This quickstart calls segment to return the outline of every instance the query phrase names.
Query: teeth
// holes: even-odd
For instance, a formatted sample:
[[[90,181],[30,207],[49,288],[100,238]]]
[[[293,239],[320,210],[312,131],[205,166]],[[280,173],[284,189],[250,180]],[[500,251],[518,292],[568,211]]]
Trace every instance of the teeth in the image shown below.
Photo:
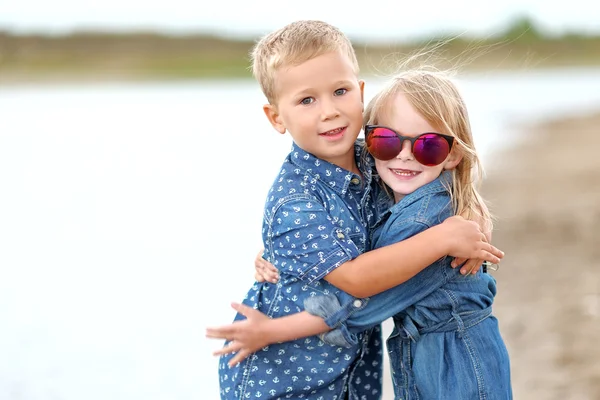
[[[418,174],[419,173],[415,171],[399,170],[391,170],[394,174],[407,177],[414,176]]]
[[[343,128],[339,128],[329,131],[328,131],[323,134],[328,135],[334,135],[342,131]]]

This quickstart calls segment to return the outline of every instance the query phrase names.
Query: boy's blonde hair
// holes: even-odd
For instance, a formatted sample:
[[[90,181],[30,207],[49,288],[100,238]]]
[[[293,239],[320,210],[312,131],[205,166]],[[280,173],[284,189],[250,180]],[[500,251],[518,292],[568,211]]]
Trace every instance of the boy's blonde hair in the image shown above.
[[[483,199],[477,190],[483,175],[483,169],[475,148],[466,105],[457,87],[448,72],[424,68],[418,68],[402,72],[393,77],[375,97],[370,101],[366,109],[364,117],[365,124],[378,124],[382,116],[391,111],[394,98],[398,94],[404,94],[412,106],[440,133],[452,135],[455,139],[453,150],[462,156],[462,160],[452,172],[452,187],[448,188],[451,195],[455,214],[472,220],[475,215],[482,217],[484,224],[483,229],[490,232],[492,228],[492,217]]]
[[[313,20],[303,20],[294,22],[266,35],[256,44],[251,53],[252,71],[268,101],[273,105],[276,100],[274,85],[274,73],[283,66],[295,66],[319,56],[331,52],[339,51],[348,56],[354,67],[355,71],[358,75],[359,68],[354,49],[348,37],[337,28],[325,22]]]

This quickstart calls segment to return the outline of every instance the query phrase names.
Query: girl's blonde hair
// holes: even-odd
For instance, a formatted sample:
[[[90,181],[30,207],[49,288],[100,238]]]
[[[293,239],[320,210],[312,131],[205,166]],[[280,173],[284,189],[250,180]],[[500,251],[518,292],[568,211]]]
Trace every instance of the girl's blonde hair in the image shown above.
[[[483,174],[483,169],[475,148],[466,105],[457,87],[451,78],[451,73],[422,67],[404,71],[394,76],[374,98],[369,102],[364,115],[364,124],[378,124],[383,114],[390,112],[396,94],[403,94],[418,113],[422,115],[440,133],[452,135],[455,139],[452,151],[462,155],[462,159],[452,172],[452,185],[448,189],[452,199],[453,209],[456,214],[472,220],[474,216],[479,216],[483,221],[485,231],[492,231],[492,217],[483,199],[478,190]]]

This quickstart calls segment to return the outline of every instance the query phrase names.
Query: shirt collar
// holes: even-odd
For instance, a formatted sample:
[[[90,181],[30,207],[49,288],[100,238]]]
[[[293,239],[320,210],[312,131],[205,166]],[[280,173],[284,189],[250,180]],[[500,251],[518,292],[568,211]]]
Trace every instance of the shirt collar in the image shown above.
[[[359,171],[361,171],[362,177],[338,166],[316,157],[310,153],[302,149],[295,143],[293,143],[290,155],[290,162],[304,170],[314,178],[322,181],[335,191],[342,195],[346,194],[350,185],[358,187],[362,189],[370,185],[372,177],[372,167],[368,161],[362,158],[363,145],[359,140],[354,144],[355,158]]]

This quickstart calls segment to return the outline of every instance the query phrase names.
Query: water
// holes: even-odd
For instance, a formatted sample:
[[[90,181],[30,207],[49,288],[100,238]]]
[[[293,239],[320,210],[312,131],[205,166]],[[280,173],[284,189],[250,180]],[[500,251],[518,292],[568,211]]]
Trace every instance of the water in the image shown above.
[[[13,400],[115,400],[218,399],[217,360],[210,355],[220,344],[204,339],[204,327],[228,323],[233,316],[228,303],[240,300],[253,280],[253,260],[261,245],[260,229],[264,196],[291,142],[271,128],[260,109],[264,99],[253,81],[206,82],[69,86],[20,86],[0,88],[0,399]],[[528,132],[513,129],[519,124],[600,108],[600,69],[572,69],[546,72],[497,73],[463,76],[462,86],[470,111],[476,142],[488,167],[496,150],[516,144],[515,140]],[[366,99],[372,97],[382,81],[367,78]]]

